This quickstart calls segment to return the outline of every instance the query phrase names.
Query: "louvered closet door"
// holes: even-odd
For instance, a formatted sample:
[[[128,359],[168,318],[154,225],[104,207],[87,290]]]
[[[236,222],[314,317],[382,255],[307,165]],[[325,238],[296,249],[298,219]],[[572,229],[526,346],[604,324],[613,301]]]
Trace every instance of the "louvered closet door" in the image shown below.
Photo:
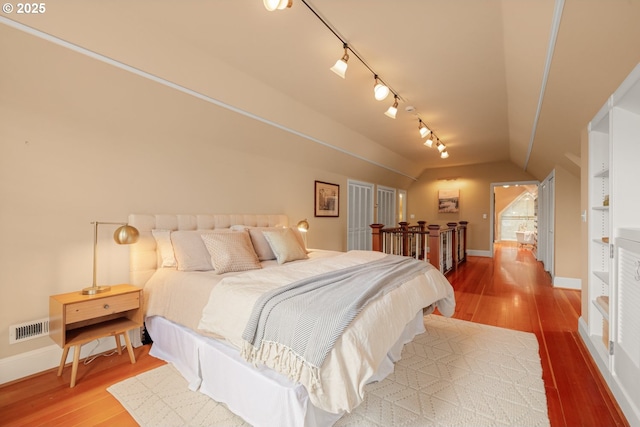
[[[390,187],[378,186],[377,189],[378,212],[377,223],[385,224],[385,227],[392,227],[397,226],[396,221],[396,190]]]
[[[640,415],[640,242],[618,238],[616,242],[617,253],[616,260],[616,273],[615,296],[616,306],[612,308],[616,323],[615,327],[616,335],[614,339],[613,371],[617,381],[635,407],[634,411]]]
[[[373,222],[373,184],[348,180],[348,221],[347,225],[348,229],[348,239],[347,244],[348,250],[371,250],[371,230],[370,226]]]

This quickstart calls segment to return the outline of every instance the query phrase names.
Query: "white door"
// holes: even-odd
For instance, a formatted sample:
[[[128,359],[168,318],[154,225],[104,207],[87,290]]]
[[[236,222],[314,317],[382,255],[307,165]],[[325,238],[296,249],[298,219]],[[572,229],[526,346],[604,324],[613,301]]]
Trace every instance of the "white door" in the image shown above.
[[[554,277],[554,249],[555,239],[554,235],[555,201],[555,189],[554,171],[539,185],[538,210],[538,259],[543,263],[545,271],[549,272],[552,278]]]
[[[396,218],[396,190],[393,188],[381,186],[377,186],[377,223],[383,224],[387,227],[397,227]]]
[[[347,213],[348,217],[347,228],[347,250],[371,250],[372,246],[370,224],[374,223],[373,216],[374,201],[373,196],[374,184],[348,180]]]
[[[615,243],[616,253],[616,276],[612,289],[610,309],[610,318],[613,323],[613,336],[609,339],[614,342],[612,361],[612,370],[617,382],[626,395],[636,414],[640,414],[640,312],[638,308],[640,304],[640,241],[623,238],[617,238]],[[621,230],[621,236],[636,239],[635,230],[631,232],[632,236],[627,236],[626,230]]]

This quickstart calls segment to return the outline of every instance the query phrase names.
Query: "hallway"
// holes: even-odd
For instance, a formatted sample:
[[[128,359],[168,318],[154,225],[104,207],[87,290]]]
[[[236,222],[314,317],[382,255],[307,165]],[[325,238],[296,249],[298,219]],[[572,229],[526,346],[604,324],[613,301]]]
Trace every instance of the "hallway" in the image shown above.
[[[494,247],[494,258],[468,257],[468,261],[447,277],[455,288],[457,305],[454,318],[517,330],[536,333],[539,343],[551,426],[620,426],[628,425],[605,386],[578,334],[577,327],[581,308],[580,291],[556,288],[551,287],[550,278],[530,250],[516,247],[517,245],[496,243]]]

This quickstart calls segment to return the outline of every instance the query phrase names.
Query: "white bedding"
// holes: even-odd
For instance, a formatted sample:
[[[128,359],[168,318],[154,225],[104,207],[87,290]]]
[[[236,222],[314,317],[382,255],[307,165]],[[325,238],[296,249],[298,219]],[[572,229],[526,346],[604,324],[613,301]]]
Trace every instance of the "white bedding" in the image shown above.
[[[263,292],[310,275],[316,275],[326,271],[358,264],[382,257],[383,253],[367,251],[353,251],[346,253],[311,252],[310,260],[293,262],[281,266],[219,276],[209,272],[178,272],[174,270],[159,270],[145,288],[150,297],[146,315],[160,315],[195,330],[195,324],[201,331],[223,338],[240,349],[243,342],[241,337],[255,301]],[[436,305],[441,313],[448,316],[453,313],[454,303],[453,289],[446,279],[434,267],[426,273],[370,303],[347,329],[327,358],[320,371],[320,387],[312,387],[312,379],[309,373],[304,371],[298,381],[305,386],[314,405],[328,412],[339,413],[352,410],[363,400],[363,387],[371,379],[406,326],[422,308]],[[271,368],[282,372],[274,356],[267,363]],[[273,263],[265,263],[265,267],[272,267]]]

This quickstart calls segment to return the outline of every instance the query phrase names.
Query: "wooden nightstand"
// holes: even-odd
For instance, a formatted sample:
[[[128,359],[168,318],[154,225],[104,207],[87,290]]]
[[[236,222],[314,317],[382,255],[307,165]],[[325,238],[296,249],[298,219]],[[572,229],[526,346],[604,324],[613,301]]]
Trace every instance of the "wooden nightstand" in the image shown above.
[[[132,285],[123,284],[112,286],[110,291],[94,295],[83,295],[80,291],[50,296],[50,337],[64,349],[58,371],[58,376],[62,375],[63,370],[70,347],[74,347],[74,353],[70,388],[75,386],[81,346],[96,339],[109,336],[115,337],[118,354],[122,354],[120,335],[124,336],[131,363],[135,363],[135,357],[128,333],[129,330],[141,327],[143,322],[142,299],[142,289]]]

